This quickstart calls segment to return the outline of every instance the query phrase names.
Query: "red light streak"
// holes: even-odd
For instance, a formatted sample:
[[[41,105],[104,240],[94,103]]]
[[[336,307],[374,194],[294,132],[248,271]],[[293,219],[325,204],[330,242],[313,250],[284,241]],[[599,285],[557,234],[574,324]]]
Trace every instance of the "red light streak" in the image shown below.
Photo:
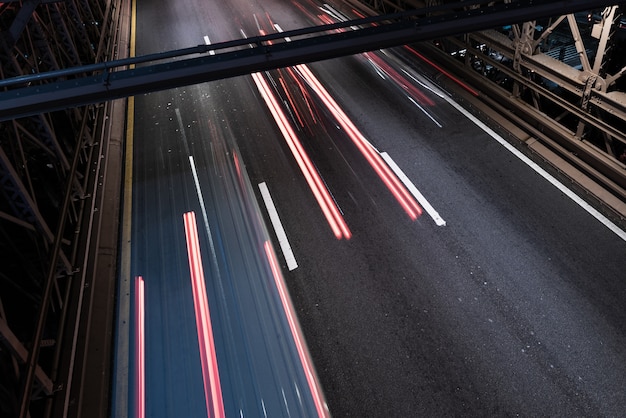
[[[313,367],[311,359],[306,346],[299,326],[298,325],[296,316],[283,279],[272,247],[269,241],[265,241],[264,247],[281,301],[283,306],[302,366],[303,366],[306,377],[316,408],[319,417],[331,417],[326,404],[323,398],[321,387]]]
[[[232,151],[233,158],[235,165],[238,177],[242,182],[242,178],[243,179],[241,170],[238,156],[235,150]]]
[[[269,13],[270,12],[266,12],[266,16],[269,22],[270,22],[270,26],[273,28],[274,27],[274,23]]]
[[[362,54],[367,58],[382,71],[388,75],[393,80],[412,97],[414,98],[424,105],[433,106],[435,103],[427,96],[418,89],[404,77],[380,57],[374,53],[366,53]]]
[[[310,71],[306,65],[302,64],[295,67],[332,113],[351,139],[362,153],[408,215],[413,221],[422,214],[422,210],[418,203],[384,161],[380,155],[373,148],[322,85],[319,81]],[[301,145],[283,114],[264,79],[258,75],[252,75],[263,96],[262,88],[259,83],[264,82],[267,92],[264,97],[280,127],[279,118],[281,113],[285,119],[284,124],[292,134],[282,133],[290,143],[288,136],[292,137],[296,147],[301,149]],[[435,104],[413,86],[414,94],[430,104]],[[327,202],[327,208],[336,208],[335,202],[330,202],[324,197]],[[323,185],[318,185],[318,190],[328,191]],[[323,21],[329,18],[323,14],[318,17]],[[329,219],[329,221],[337,238],[340,238]],[[406,91],[408,87],[396,79]],[[310,166],[309,171],[318,174],[314,168]],[[305,165],[309,157],[304,154]],[[403,79],[401,75],[396,72],[398,78]],[[344,219],[338,213],[340,221]],[[326,209],[322,206],[322,210],[326,213]],[[298,158],[292,148],[292,153]],[[316,190],[311,187],[315,194]]]
[[[301,1],[297,1],[293,0],[291,2],[293,6],[297,7],[302,13],[306,15],[309,20],[314,21],[314,15],[307,9],[301,4]]]
[[[310,71],[306,65],[301,64],[296,67],[312,89],[317,93],[320,98],[333,114],[339,123],[379,176],[411,219],[415,220],[423,211],[415,199],[391,170],[379,154],[369,143],[318,80]]]
[[[135,322],[135,385],[135,418],[145,418],[145,304],[144,281],[141,275],[135,278]]]
[[[232,153],[234,162],[239,182],[240,185],[242,189],[242,191],[245,187],[245,182],[241,168],[239,158],[237,153],[233,148]]]
[[[450,79],[459,85],[467,91],[473,95],[477,97],[479,93],[466,84],[427,58],[423,55],[418,52],[410,46],[405,46],[403,47],[422,60],[427,63]]]
[[[333,232],[337,239],[351,239],[351,233],[344,219],[319,174],[312,163],[287,118],[284,112],[278,103],[267,82],[259,73],[253,73],[252,76],[258,88],[287,143],[293,155],[327,220]]]
[[[205,394],[207,417],[225,417],[222,394],[211,322],[199,244],[195,212],[188,212],[183,214],[192,286],[195,313]]]
[[[479,93],[453,75],[436,64],[417,51],[413,48],[405,44],[404,48],[425,62],[430,65],[444,75],[467,91],[471,94],[477,97]],[[357,17],[362,18],[367,17],[353,8],[352,11]],[[328,23],[327,21],[320,16],[320,20],[324,23]],[[372,26],[378,26],[378,23],[372,23]],[[325,19],[327,17],[324,15]]]
[[[366,16],[355,9],[352,9],[352,13],[358,17],[361,18],[365,18]],[[378,24],[374,23],[371,25],[375,26]]]
[[[317,16],[324,24],[332,24],[336,22],[328,16],[323,14],[321,14]],[[340,29],[342,28],[334,30],[337,32],[341,32],[346,30],[344,29]]]
[[[308,90],[304,86],[300,78],[296,76],[296,75],[292,67],[288,67],[287,70],[289,74],[292,78],[297,84],[304,99],[310,114],[312,118],[314,123],[317,124],[317,119],[313,110],[311,106],[310,100],[310,96]]]
[[[282,87],[286,94],[290,104],[296,116],[301,127],[305,127],[304,121],[303,121],[290,93],[284,81],[283,77],[279,77],[279,81],[280,81]]]

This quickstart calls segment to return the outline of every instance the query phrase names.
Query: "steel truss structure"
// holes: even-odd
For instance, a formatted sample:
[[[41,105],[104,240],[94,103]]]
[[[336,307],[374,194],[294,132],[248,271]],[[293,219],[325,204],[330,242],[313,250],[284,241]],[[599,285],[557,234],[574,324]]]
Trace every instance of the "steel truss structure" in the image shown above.
[[[0,81],[0,88],[9,88],[4,92],[0,92],[0,120],[4,120],[59,109],[208,81],[297,64],[348,55],[492,27],[496,25],[551,16],[565,9],[573,12],[606,5],[607,0],[545,0],[541,2],[530,0],[504,0],[487,2],[483,0],[450,2],[386,15],[374,16],[337,23],[208,45],[204,45],[124,60],[8,79]],[[124,70],[129,64],[143,64],[136,68]],[[336,33],[335,29],[353,29]]]
[[[624,95],[616,88],[625,67],[612,68],[607,62],[612,53],[619,11],[611,2],[588,0],[557,1],[505,0],[493,1],[343,0],[367,8],[371,17],[346,22],[227,42],[208,46],[204,45],[142,57],[0,80],[0,88],[7,88],[0,95],[0,120],[54,110],[243,74],[414,42],[436,39],[450,65],[456,64],[470,78],[474,77],[484,94],[482,98],[515,117],[532,138],[540,140],[552,150],[568,160],[619,199],[619,214],[626,209],[626,171],[623,164],[626,159],[626,146],[623,122],[626,111]],[[579,70],[572,67],[570,50],[579,64]],[[510,27],[508,35],[490,27]],[[556,50],[563,51],[563,58],[548,55]],[[123,70],[129,64],[142,64],[135,69]],[[463,60],[449,59],[453,54],[464,56]],[[350,28],[354,30],[331,33],[338,28]],[[564,11],[579,13],[553,17]],[[490,69],[481,74],[476,68]],[[463,32],[467,34],[442,38]],[[288,36],[292,42],[283,42]]]
[[[111,119],[109,105],[104,100],[359,52],[438,38],[441,57],[462,69],[467,77],[476,77],[482,91],[523,120],[530,133],[567,154],[613,186],[615,194],[623,193],[624,167],[617,158],[624,149],[624,101],[616,86],[624,69],[610,70],[605,58],[619,11],[599,0],[543,1],[519,0],[475,1],[360,0],[381,16],[321,27],[234,41],[132,59],[120,59],[119,22],[129,0],[0,0],[0,44],[0,268],[0,416],[77,416],[82,399],[74,390],[86,381],[80,366],[75,367],[88,334],[83,316],[90,306],[90,279],[97,267],[94,258],[102,196],[101,185]],[[547,21],[531,20],[565,7],[572,11],[602,4],[599,20],[592,22],[590,36],[596,40],[592,52],[575,14]],[[548,41],[562,35],[561,24],[569,25],[571,42],[565,42],[563,57],[551,58]],[[511,26],[510,34],[484,28],[509,23],[522,15],[526,21]],[[570,49],[578,57],[582,69],[574,69],[566,62]],[[335,29],[357,26],[363,29],[336,34]],[[442,39],[469,30],[478,32]],[[126,69],[129,64],[139,64],[136,69]]]
[[[97,186],[100,174],[100,156],[106,143],[102,137],[107,129],[107,105],[95,104],[0,123],[0,276],[0,417],[57,416],[69,394],[73,365],[77,355],[76,342],[82,330],[76,325],[80,316],[85,275],[89,273],[93,237],[94,205],[98,196]],[[108,60],[115,56],[121,0],[0,0],[0,28],[6,29],[0,35],[0,79],[53,71]]]
[[[626,19],[622,18],[626,3],[593,9],[583,13],[562,14],[546,19],[538,19],[452,37],[440,38],[422,44],[425,50],[438,56],[450,68],[454,67],[482,91],[481,98],[490,106],[509,117],[529,135],[525,139],[530,148],[545,147],[600,184],[623,203],[626,199],[626,81],[621,79],[626,69],[623,53],[626,44]],[[407,9],[443,4],[443,0],[359,0],[375,13],[399,12]],[[469,7],[485,7],[497,1]]]

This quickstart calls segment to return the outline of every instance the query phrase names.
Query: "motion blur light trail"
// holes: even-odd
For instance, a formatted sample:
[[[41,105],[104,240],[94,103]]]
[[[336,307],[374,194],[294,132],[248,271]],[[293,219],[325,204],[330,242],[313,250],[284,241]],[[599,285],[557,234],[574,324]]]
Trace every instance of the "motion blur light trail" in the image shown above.
[[[291,95],[284,81],[283,77],[280,77],[279,80],[283,89],[287,95],[287,97],[292,108],[298,120],[299,125],[303,128],[305,127],[305,124]]]
[[[411,47],[405,44],[404,48],[412,54],[416,56],[443,74],[451,80],[476,97],[480,94],[479,93],[453,75],[442,68]]]
[[[460,86],[474,96],[478,97],[479,93],[478,92],[444,69],[432,61],[430,60],[410,46],[406,45],[402,47],[412,54],[428,64],[437,70],[442,74],[447,77],[452,81]],[[362,13],[355,9],[352,9],[352,13],[359,18],[363,18],[368,17]],[[337,13],[334,13],[338,16],[333,15],[339,20],[343,21],[348,20]],[[376,22],[371,24],[374,26],[377,26]],[[321,20],[326,21],[326,18]]]
[[[290,77],[295,81],[306,104],[311,118],[314,123],[317,124],[317,117],[313,109],[312,105],[312,101],[310,95],[308,91],[305,87],[300,77],[296,76],[293,67],[287,67],[286,70]]]
[[[266,80],[258,73],[253,73],[252,77],[284,137],[304,176],[327,220],[336,238],[339,239],[343,238],[350,239],[352,235],[345,221],[331,195],[316,169],[304,149],[281,107],[277,101]]]
[[[318,96],[326,106],[381,179],[411,219],[414,220],[422,214],[422,209],[415,199],[399,180],[379,154],[366,139],[315,76],[306,65],[301,64],[294,67],[300,76],[305,80],[308,85]],[[425,99],[434,104],[430,99],[420,93]],[[274,26],[280,33],[280,26]]]
[[[188,212],[183,214],[187,246],[196,321],[204,386],[207,415],[210,418],[216,417],[221,418],[225,417],[223,401],[211,322],[199,244],[195,212]]]
[[[330,418],[330,413],[327,405],[323,397],[321,386],[314,370],[311,359],[305,344],[304,338],[298,325],[295,313],[281,274],[280,269],[273,250],[270,241],[265,241],[264,246],[265,252],[268,259],[283,308],[287,318],[292,335],[293,335],[299,357],[305,372],[306,377],[315,405],[318,417],[325,417]]]
[[[423,105],[432,106],[435,104],[432,100],[418,89],[383,59],[374,53],[366,53],[362,54],[378,69],[383,72],[388,76],[408,94],[413,98]]]
[[[364,52],[362,55],[372,64],[381,77],[385,78],[385,76],[389,78],[407,93],[409,97],[425,106],[433,106],[436,104],[430,98],[423,93],[412,83],[408,80],[375,52]],[[331,24],[336,22],[330,16],[339,21],[346,21],[348,18],[328,6],[328,9],[320,8],[330,15],[317,15],[321,22],[325,24]],[[429,61],[414,50],[409,49],[415,54],[432,65],[439,69],[434,63]],[[451,78],[455,78],[441,69],[440,70]],[[337,29],[336,32],[343,32],[347,29]],[[425,112],[425,110],[418,105]],[[455,81],[459,82],[456,78]]]
[[[142,275],[135,278],[135,310],[134,321],[135,345],[135,418],[145,418],[145,302],[144,281]]]
[[[422,210],[417,202],[395,175],[377,152],[362,134],[319,81],[312,73],[307,66],[302,64],[295,67],[311,88],[320,98],[335,117],[338,122],[364,156],[375,171],[394,196],[401,206],[413,221],[422,214]]]

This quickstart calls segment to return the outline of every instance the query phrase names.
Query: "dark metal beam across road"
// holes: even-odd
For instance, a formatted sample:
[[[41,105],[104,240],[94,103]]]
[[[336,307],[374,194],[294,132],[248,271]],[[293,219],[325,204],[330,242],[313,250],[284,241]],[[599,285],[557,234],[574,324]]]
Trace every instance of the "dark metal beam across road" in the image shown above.
[[[52,3],[60,1],[61,0],[24,0],[15,19],[7,32],[8,38],[6,42],[8,47],[12,48],[26,26],[36,8],[41,4]],[[5,3],[15,2],[19,0],[2,1]]]
[[[0,88],[9,87],[7,91],[0,93],[0,121],[155,91],[162,90],[299,64],[327,59],[489,28],[541,18],[603,7],[612,4],[608,1],[595,0],[543,1],[520,0],[507,2],[458,2],[395,14],[379,16],[215,44],[196,47],[122,60],[0,81]],[[130,65],[147,64],[138,68],[126,69]],[[185,57],[202,54],[191,58]]]

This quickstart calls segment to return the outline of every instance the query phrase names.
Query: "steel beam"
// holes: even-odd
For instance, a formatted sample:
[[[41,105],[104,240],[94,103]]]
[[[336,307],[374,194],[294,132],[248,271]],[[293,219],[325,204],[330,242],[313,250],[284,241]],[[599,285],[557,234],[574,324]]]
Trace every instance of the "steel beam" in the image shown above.
[[[0,340],[22,364],[26,363],[28,356],[28,351],[11,330],[4,318],[0,316]],[[45,394],[48,395],[52,394],[53,390],[53,384],[51,380],[38,364],[36,366],[34,374],[35,378],[42,388]]]
[[[607,46],[610,35],[613,30],[615,15],[618,6],[613,6],[605,9],[604,13],[602,14],[601,31],[599,38],[599,43],[592,71],[596,74],[600,74],[605,61],[605,54],[608,48]]]
[[[77,339],[74,326],[64,329],[60,321],[76,319],[67,312],[85,309],[78,297],[70,300],[65,297],[83,291],[80,280],[74,280],[79,266],[84,266],[91,257],[87,243],[95,236],[90,232],[93,188],[99,175],[100,157],[93,138],[101,135],[98,131],[106,117],[103,108],[89,106],[51,114],[44,114],[0,124],[0,234],[2,245],[0,253],[0,277],[5,299],[12,299],[7,317],[16,319],[2,325],[0,344],[10,342],[11,349],[3,348],[2,362],[14,365],[14,374],[0,380],[1,407],[0,415],[16,416],[18,406],[21,416],[39,416],[54,405],[63,404],[70,379],[58,370],[72,367],[75,357],[61,357]],[[123,0],[81,0],[43,1],[23,0],[19,3],[0,0],[0,64],[0,79],[42,73],[99,61],[114,56],[118,26],[117,11]],[[51,351],[41,336],[56,333],[53,358],[47,354]],[[55,126],[66,126],[72,128],[73,135],[55,134]],[[42,367],[54,383],[42,385],[41,373]],[[39,348],[47,351],[45,356],[39,356]],[[11,26],[14,31],[15,40],[8,30]],[[22,346],[14,336],[20,336]]]
[[[8,1],[4,0],[0,3],[8,3],[22,1],[22,5],[13,22],[7,32],[7,44],[11,49],[20,37],[32,16],[37,6],[41,4],[60,2],[66,0],[12,0]]]
[[[100,75],[82,76],[72,80],[51,82],[45,85],[24,87],[0,93],[0,120],[4,120],[144,93],[241,75],[303,63],[343,56],[507,24],[560,14],[564,11],[572,12],[607,6],[611,2],[598,0],[546,1],[539,3],[529,0],[521,0],[513,2],[490,2],[489,6],[474,1],[480,8],[466,9],[468,2],[460,2],[392,15],[361,19],[330,25],[263,36],[177,51],[164,54],[158,59],[184,56],[192,51],[208,55],[179,61],[162,63],[129,70],[112,71],[127,65],[128,60],[74,69],[78,72],[102,71]],[[35,83],[42,79],[41,74],[30,77],[20,77],[8,82]],[[328,34],[329,30],[356,26],[357,30]],[[268,43],[290,36],[291,42]],[[221,53],[208,57],[209,48]],[[299,39],[303,34],[310,37]]]
[[[37,205],[32,198],[25,187],[15,169],[2,148],[0,146],[0,185],[2,190],[8,194],[9,201],[14,207],[16,212],[25,220],[35,223],[42,233],[48,243],[54,243],[54,236],[46,221],[40,212]],[[64,266],[67,272],[71,272],[72,268],[71,264],[65,254],[61,250],[60,259]]]

